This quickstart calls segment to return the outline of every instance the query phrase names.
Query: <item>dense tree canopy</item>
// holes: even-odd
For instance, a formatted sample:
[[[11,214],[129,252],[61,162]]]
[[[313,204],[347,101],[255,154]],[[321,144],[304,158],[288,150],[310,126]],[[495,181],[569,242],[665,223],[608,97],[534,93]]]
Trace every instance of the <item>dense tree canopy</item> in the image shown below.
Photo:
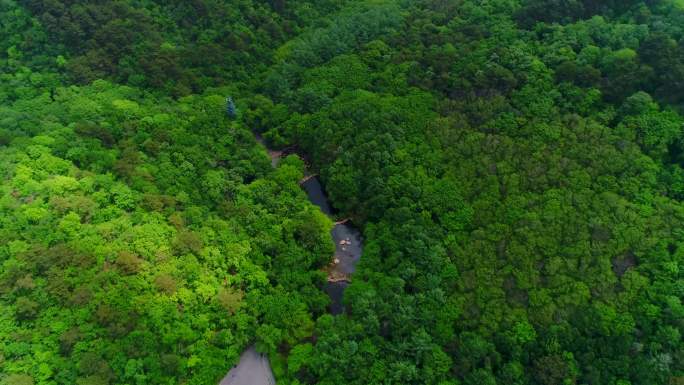
[[[677,0],[593,1],[579,0],[257,1],[7,1],[0,3],[0,351],[0,384],[215,384],[250,343],[269,355],[279,384],[507,384],[667,385],[684,383],[684,2]],[[324,268],[335,250],[329,234],[333,222],[310,203],[298,184],[307,169],[318,174],[340,219],[349,217],[364,231],[364,253],[344,296],[346,314],[328,315]],[[273,167],[251,132],[260,133],[270,146],[296,152]]]

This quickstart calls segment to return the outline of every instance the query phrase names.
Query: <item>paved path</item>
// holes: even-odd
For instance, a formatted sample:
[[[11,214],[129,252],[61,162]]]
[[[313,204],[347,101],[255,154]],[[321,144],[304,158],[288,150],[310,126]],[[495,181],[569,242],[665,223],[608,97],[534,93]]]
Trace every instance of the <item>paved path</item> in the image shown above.
[[[231,369],[225,377],[221,381],[218,385],[275,385],[275,380],[267,357],[257,352],[253,345],[243,353],[237,366]]]

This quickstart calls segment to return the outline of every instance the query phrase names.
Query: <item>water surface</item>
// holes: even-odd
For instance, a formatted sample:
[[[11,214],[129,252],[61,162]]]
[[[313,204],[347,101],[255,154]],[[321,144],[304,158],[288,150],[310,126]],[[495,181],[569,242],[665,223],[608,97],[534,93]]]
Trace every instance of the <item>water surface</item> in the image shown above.
[[[351,278],[351,274],[355,271],[355,267],[361,256],[362,252],[362,239],[360,231],[352,225],[350,221],[336,224],[331,231],[331,236],[335,244],[335,253],[331,264],[328,270],[328,283],[325,290],[331,299],[330,311],[334,316],[344,312],[343,298],[345,290]],[[334,213],[324,189],[317,176],[310,176],[301,185],[306,192],[309,200],[320,208],[322,212],[332,218]]]

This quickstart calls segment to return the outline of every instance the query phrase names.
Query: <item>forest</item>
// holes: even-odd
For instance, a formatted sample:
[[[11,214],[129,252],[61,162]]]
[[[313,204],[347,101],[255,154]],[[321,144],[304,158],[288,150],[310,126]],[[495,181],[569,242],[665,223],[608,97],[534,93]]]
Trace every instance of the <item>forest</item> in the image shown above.
[[[96,0],[0,0],[0,385],[125,385],[218,384],[249,345],[268,357],[278,385],[422,385],[684,385],[684,0]],[[363,232],[363,254],[344,294],[344,314],[330,315],[325,273],[337,246],[329,236],[335,220],[348,218]],[[309,201],[300,183],[307,174],[317,174],[336,213],[332,219]],[[273,150],[286,150],[276,168],[255,134]]]

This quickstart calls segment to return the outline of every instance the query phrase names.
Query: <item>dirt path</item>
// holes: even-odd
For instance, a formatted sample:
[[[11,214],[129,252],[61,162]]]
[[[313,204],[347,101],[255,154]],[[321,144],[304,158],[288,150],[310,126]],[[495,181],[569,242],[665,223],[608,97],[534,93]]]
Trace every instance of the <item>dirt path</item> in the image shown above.
[[[275,385],[275,379],[271,370],[269,362],[267,357],[257,352],[253,345],[243,353],[237,366],[233,367],[218,385]]]

